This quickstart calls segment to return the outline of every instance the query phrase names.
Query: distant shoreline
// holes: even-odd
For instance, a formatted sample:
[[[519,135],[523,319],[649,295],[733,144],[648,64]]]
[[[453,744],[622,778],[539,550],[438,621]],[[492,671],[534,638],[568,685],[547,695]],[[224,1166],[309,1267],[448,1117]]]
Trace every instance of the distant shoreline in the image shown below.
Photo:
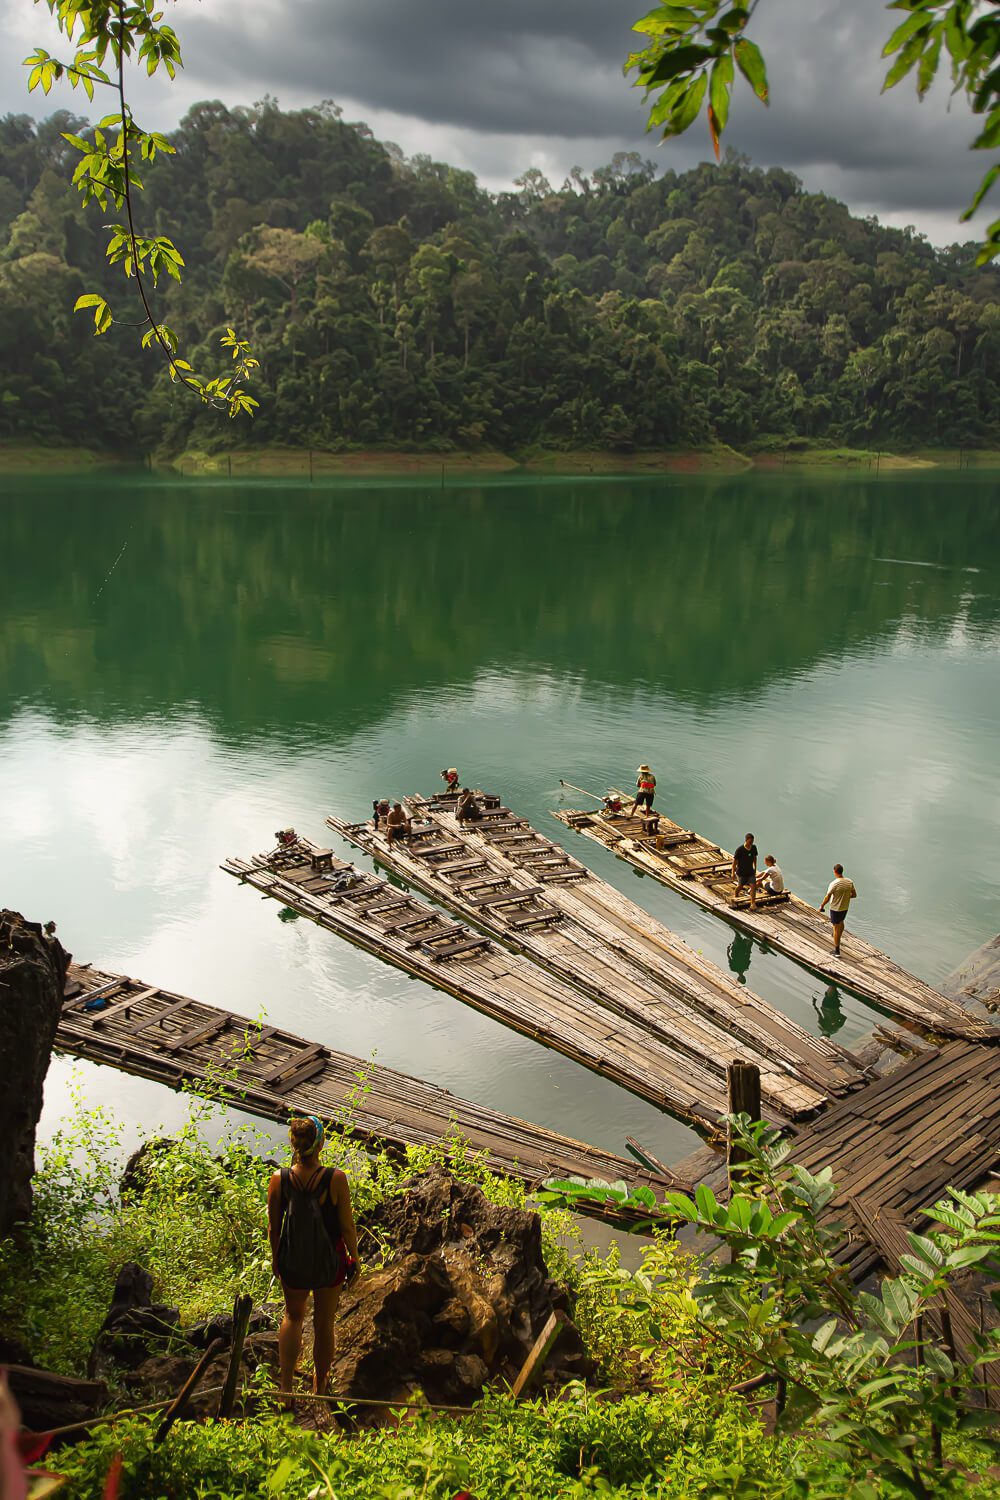
[[[732,474],[756,469],[770,473],[816,469],[871,474],[925,469],[1000,470],[1000,449],[927,448],[897,455],[886,451],[810,446],[742,454],[722,443],[703,449],[642,451],[630,453],[579,450],[534,452],[518,458],[494,451],[452,452],[331,451],[272,447],[233,450],[229,453],[187,452],[172,460],[152,461],[151,471],[165,475],[307,479],[327,476],[457,478],[521,473],[556,476],[655,474]],[[150,463],[134,455],[106,454],[80,447],[59,448],[0,443],[0,473],[51,474],[94,471]]]

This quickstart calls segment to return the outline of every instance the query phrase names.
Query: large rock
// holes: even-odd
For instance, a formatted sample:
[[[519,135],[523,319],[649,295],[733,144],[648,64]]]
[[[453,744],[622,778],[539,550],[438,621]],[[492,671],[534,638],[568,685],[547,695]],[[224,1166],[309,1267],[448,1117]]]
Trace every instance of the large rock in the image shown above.
[[[18,913],[4,909],[0,914],[0,1076],[4,1081],[0,1093],[0,1238],[11,1233],[15,1225],[26,1220],[31,1212],[35,1133],[42,1106],[43,1087],[62,1004],[69,957],[56,939],[46,937],[40,924],[28,922]]]
[[[406,1401],[418,1387],[431,1402],[467,1404],[478,1398],[489,1381],[513,1380],[552,1311],[571,1312],[568,1292],[548,1275],[542,1254],[540,1222],[537,1214],[491,1204],[479,1189],[436,1169],[412,1180],[404,1194],[385,1203],[363,1221],[362,1253],[389,1244],[393,1258],[344,1291],[337,1327],[337,1349],[330,1386],[339,1396]],[[546,1366],[545,1378],[560,1382],[587,1374],[588,1364],[577,1328],[569,1320]]]
[[[146,1360],[152,1349],[163,1348],[179,1328],[180,1316],[177,1308],[151,1302],[153,1277],[138,1264],[129,1262],[119,1271],[109,1310],[95,1340],[88,1362],[88,1375],[92,1378],[106,1378],[123,1369],[135,1369]]]

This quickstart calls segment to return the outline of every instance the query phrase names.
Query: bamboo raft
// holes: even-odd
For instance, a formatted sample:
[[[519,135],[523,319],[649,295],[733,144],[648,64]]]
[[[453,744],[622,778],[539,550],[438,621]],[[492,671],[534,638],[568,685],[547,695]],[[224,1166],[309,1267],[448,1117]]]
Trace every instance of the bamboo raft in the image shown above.
[[[788,891],[778,898],[758,898],[758,911],[751,910],[747,898],[735,899],[731,873],[731,853],[660,814],[657,832],[646,834],[641,819],[622,814],[562,810],[552,813],[561,823],[612,850],[618,857],[817,974],[886,1012],[930,1033],[996,1042],[1000,1033],[985,1016],[944,995],[899,966],[892,959],[849,929],[845,934],[840,957],[832,955],[829,920],[815,908]]]
[[[719,1075],[738,1057],[758,1065],[765,1101],[795,1116],[860,1083],[862,1068],[833,1043],[818,1041],[691,950],[666,929],[598,879],[501,806],[485,813],[482,823],[461,825],[437,804],[414,798],[406,800],[415,817],[410,840],[389,843],[384,830],[330,816],[328,826],[398,875],[505,945],[579,988],[612,1013],[630,1019]]]
[[[210,1089],[235,1107],[268,1120],[284,1123],[292,1113],[313,1113],[331,1122],[361,1144],[401,1149],[410,1144],[437,1144],[457,1137],[482,1156],[490,1169],[536,1185],[550,1177],[574,1176],[652,1188],[657,1198],[683,1184],[666,1169],[652,1173],[621,1157],[457,1097],[446,1090],[403,1073],[338,1052],[269,1024],[260,1023],[129,977],[78,964],[70,970],[70,984],[56,1036],[57,1050],[176,1088]],[[620,1214],[596,1201],[580,1209],[603,1219],[633,1219],[638,1211]]]
[[[440,911],[378,877],[361,872],[304,839],[249,860],[228,859],[221,869],[392,965],[423,980],[516,1031],[555,1050],[684,1121],[711,1133],[727,1108],[725,1075],[696,1060],[636,1021],[597,1006],[576,987],[541,969],[522,955],[501,949],[491,938],[446,918]],[[774,1123],[784,1123],[823,1104],[825,1098],[814,1090],[804,1090],[800,1110],[771,1108]]]
[[[911,1228],[920,1224],[923,1209],[940,1199],[947,1187],[972,1188],[996,1167],[1000,1145],[1000,1049],[966,1041],[953,1041],[907,1061],[850,1098],[837,1103],[815,1121],[795,1132],[791,1159],[816,1174],[829,1167],[838,1190],[824,1217],[848,1225],[848,1236],[840,1255],[856,1280],[862,1280],[882,1258],[866,1231],[866,1204],[875,1204],[900,1216]]]

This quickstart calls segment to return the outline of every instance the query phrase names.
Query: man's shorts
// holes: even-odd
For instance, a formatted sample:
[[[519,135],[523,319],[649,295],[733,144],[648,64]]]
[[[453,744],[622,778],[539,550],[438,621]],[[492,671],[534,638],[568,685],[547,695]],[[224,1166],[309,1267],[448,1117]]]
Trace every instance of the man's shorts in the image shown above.
[[[652,808],[654,793],[651,791],[638,791],[636,798],[636,807],[643,805],[650,809]]]
[[[829,915],[831,923],[835,925],[843,924],[846,920],[847,910],[837,911],[830,909]]]

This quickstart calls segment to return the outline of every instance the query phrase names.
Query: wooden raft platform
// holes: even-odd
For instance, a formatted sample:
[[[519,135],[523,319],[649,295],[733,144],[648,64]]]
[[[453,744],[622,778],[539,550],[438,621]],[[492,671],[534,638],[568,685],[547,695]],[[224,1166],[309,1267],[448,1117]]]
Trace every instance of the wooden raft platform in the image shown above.
[[[750,909],[746,898],[734,902],[730,852],[659,814],[659,833],[646,837],[640,819],[602,812],[554,811],[554,818],[615,852],[617,856],[740,929],[885,1012],[932,1033],[997,1042],[1000,1032],[986,1017],[944,995],[899,966],[890,958],[847,927],[840,957],[832,955],[829,917],[793,894],[760,900],[756,913]]]
[[[828,1166],[838,1190],[826,1217],[847,1224],[850,1236],[839,1256],[860,1281],[880,1262],[881,1254],[864,1227],[872,1203],[898,1216],[909,1228],[919,1228],[923,1209],[934,1204],[949,1186],[972,1188],[1000,1165],[1000,1049],[956,1040],[913,1058],[856,1094],[834,1105],[815,1121],[794,1131],[792,1160],[815,1174]]]
[[[816,1108],[861,1080],[862,1070],[837,1047],[814,1039],[664,930],[670,949],[644,948],[636,936],[602,918],[600,898],[590,889],[604,884],[502,807],[478,825],[459,825],[435,804],[406,799],[416,814],[411,841],[389,842],[383,830],[330,817],[329,826],[391,870],[499,940],[590,995],[607,1010],[633,1020],[721,1076],[737,1056],[758,1064],[766,1101],[796,1115]],[[651,930],[659,926],[637,908],[634,914]],[[513,852],[505,847],[511,837],[518,840]]]
[[[65,1003],[55,1042],[56,1049],[176,1088],[194,1088],[208,1081],[235,1107],[271,1121],[285,1122],[292,1113],[313,1113],[342,1125],[350,1136],[367,1145],[435,1144],[457,1134],[484,1157],[489,1168],[535,1185],[552,1176],[578,1176],[652,1187],[658,1198],[681,1181],[668,1173],[650,1173],[624,1158],[454,1096],[449,1091],[395,1070],[326,1048],[270,1024],[261,1025],[240,1016],[129,977],[85,966],[73,966],[69,978],[81,987]],[[583,1209],[601,1218],[615,1217],[596,1203]]]
[[[425,981],[505,1025],[557,1051],[682,1120],[711,1132],[727,1109],[725,1079],[674,1048],[650,1031],[597,1006],[576,988],[543,971],[522,956],[502,950],[489,938],[447,918],[438,910],[380,878],[359,871],[301,838],[293,848],[283,847],[251,859],[228,859],[222,870],[389,963]],[[772,1109],[775,1119],[788,1121],[788,1112]]]

